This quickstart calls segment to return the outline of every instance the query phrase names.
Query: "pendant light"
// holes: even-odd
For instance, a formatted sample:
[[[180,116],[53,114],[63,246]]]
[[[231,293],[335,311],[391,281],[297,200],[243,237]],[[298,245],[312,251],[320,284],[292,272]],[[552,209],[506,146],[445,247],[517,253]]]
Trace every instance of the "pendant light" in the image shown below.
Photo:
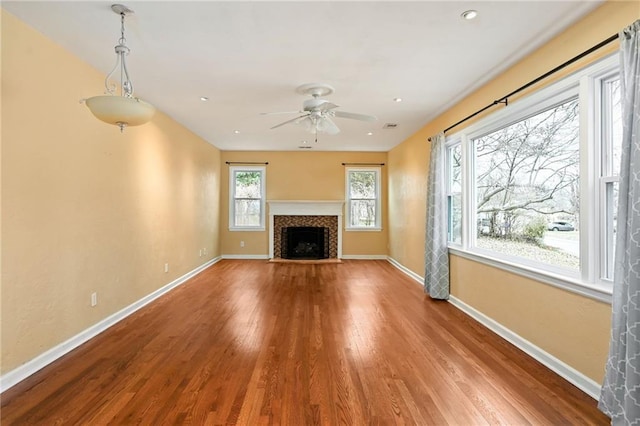
[[[83,100],[94,116],[104,122],[118,126],[122,132],[125,127],[141,125],[149,121],[155,113],[155,107],[133,95],[134,89],[126,65],[126,57],[130,51],[126,44],[124,23],[126,15],[133,14],[132,10],[121,4],[115,4],[110,7],[121,19],[121,35],[115,48],[117,59],[114,67],[105,79],[105,85],[106,91],[105,95],[96,96]],[[119,69],[120,79],[119,84],[112,81],[112,77]]]

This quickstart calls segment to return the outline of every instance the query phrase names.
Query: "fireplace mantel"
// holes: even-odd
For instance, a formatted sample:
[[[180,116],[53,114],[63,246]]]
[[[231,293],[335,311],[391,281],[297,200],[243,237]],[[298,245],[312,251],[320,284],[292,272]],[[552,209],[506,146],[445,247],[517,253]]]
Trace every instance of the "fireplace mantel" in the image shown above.
[[[269,216],[282,215],[309,215],[332,216],[342,216],[342,208],[345,200],[333,201],[335,200],[323,201],[307,201],[288,200],[284,201],[267,201],[269,208]]]
[[[337,216],[338,220],[338,239],[337,244],[338,258],[342,258],[342,211],[345,200],[272,200],[267,202],[269,207],[269,258],[274,258],[274,216]]]

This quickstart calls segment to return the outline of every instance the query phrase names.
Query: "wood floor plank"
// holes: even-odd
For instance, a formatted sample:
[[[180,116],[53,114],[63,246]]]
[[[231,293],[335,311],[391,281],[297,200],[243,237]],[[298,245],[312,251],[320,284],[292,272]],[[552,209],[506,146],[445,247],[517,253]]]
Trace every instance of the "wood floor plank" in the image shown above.
[[[327,425],[403,424],[414,425],[504,425],[609,424],[609,419],[597,410],[595,401],[531,358],[446,302],[433,301],[424,295],[420,286],[385,261],[346,261],[328,264],[271,263],[265,261],[223,260],[2,394],[0,421],[4,425],[86,424]]]

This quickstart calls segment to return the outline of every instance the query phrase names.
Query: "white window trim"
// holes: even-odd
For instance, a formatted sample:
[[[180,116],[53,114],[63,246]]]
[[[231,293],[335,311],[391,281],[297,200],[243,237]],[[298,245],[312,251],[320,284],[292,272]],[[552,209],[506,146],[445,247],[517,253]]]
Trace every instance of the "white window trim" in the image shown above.
[[[265,221],[266,199],[266,166],[229,166],[229,231],[266,231]],[[239,171],[257,171],[261,172],[261,192],[260,215],[260,226],[234,226],[235,210],[235,173]]]
[[[613,54],[578,71],[549,86],[542,89],[447,137],[447,146],[460,143],[462,148],[462,244],[449,243],[450,253],[504,270],[601,301],[611,303],[612,286],[610,281],[601,279],[604,264],[598,249],[604,236],[592,234],[601,233],[603,209],[600,187],[600,153],[595,146],[599,123],[594,114],[594,85],[611,76],[619,65],[617,55]],[[580,234],[581,246],[580,259],[590,259],[586,266],[581,264],[580,273],[565,272],[560,268],[477,248],[475,238],[475,225],[472,218],[476,216],[468,213],[475,204],[475,182],[471,181],[474,168],[471,163],[474,157],[472,140],[499,128],[524,119],[549,106],[576,96],[580,96],[580,135],[581,221]]]
[[[608,226],[607,198],[606,188],[608,184],[614,184],[619,182],[619,176],[613,174],[611,167],[611,158],[606,158],[602,153],[603,149],[594,151],[594,161],[593,165],[594,169],[600,171],[595,178],[598,186],[597,197],[597,206],[599,206],[595,219],[603,232]],[[600,282],[612,285],[612,280],[606,277],[607,262],[608,262],[607,250],[613,250],[615,245],[615,239],[610,246],[607,237],[608,235],[606,231],[596,236],[595,247],[606,247],[606,249],[601,249],[599,253],[600,258],[598,264],[598,268],[594,270],[594,274],[597,274]],[[590,82],[591,94],[595,96],[594,104],[604,104],[604,100],[602,97],[602,91],[604,83],[620,75],[620,69],[612,70],[609,69],[604,72],[598,74],[593,77]],[[603,144],[608,155],[611,150],[611,140],[605,135],[610,129],[602,125],[604,120],[602,116],[602,109],[600,109],[598,115],[594,110],[594,127],[590,129],[593,133],[589,136],[595,138],[598,134]],[[613,268],[613,261],[609,267]]]
[[[381,210],[381,167],[345,167],[345,231],[366,232],[378,232],[382,231],[381,220],[382,213]],[[350,203],[351,199],[350,194],[350,172],[356,172],[361,171],[375,172],[376,176],[376,202],[375,206],[376,212],[376,220],[375,225],[371,227],[351,226],[350,210]]]

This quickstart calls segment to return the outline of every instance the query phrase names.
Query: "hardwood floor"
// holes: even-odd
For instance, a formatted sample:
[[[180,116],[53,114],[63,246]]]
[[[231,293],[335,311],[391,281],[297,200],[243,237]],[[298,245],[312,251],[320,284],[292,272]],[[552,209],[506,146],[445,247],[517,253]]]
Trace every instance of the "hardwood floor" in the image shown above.
[[[303,264],[224,260],[24,381],[2,394],[2,425],[47,424],[150,424],[327,425],[412,424],[425,425],[528,424],[543,425],[576,424],[608,424],[610,420],[597,410],[595,401],[446,302],[436,302],[423,295],[421,287],[385,261],[345,261],[341,264]]]

